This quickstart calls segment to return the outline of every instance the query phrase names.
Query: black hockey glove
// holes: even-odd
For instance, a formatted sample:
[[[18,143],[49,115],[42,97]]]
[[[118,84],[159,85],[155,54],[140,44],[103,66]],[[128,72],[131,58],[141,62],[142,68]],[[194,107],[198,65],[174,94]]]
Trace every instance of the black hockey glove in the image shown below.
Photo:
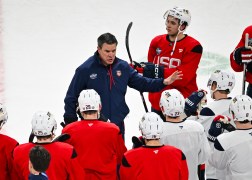
[[[135,70],[137,68],[141,68],[142,67],[141,64],[135,61],[132,62],[132,66]]]
[[[132,140],[133,146],[132,147],[133,149],[138,148],[144,145],[144,141],[141,136],[140,138],[139,138],[135,136],[132,136]]]
[[[196,91],[192,93],[189,97],[185,99],[185,106],[184,110],[185,114],[189,117],[189,116],[194,115],[194,116],[197,115],[198,104],[199,104],[204,97],[205,95],[205,91],[203,90],[198,90],[200,91]]]
[[[142,63],[144,62],[140,63],[143,68],[143,75],[144,77],[153,78],[153,79],[156,78],[164,78],[164,66],[162,65],[155,64],[147,62]]]
[[[218,136],[224,132],[225,128],[224,129],[225,124],[229,124],[230,122],[230,118],[226,116],[220,115],[219,115],[214,118],[209,130],[208,133],[207,137],[209,141],[214,142],[215,142],[215,141],[217,137]]]
[[[235,49],[233,55],[235,62],[239,65],[243,64],[242,63],[242,53],[247,51],[251,51],[251,50],[244,47],[240,47],[240,48]]]

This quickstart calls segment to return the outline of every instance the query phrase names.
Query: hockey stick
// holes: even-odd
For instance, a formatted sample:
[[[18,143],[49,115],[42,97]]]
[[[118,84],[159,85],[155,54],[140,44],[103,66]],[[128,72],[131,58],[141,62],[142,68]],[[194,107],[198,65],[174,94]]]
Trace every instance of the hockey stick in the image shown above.
[[[131,55],[129,47],[129,33],[131,28],[133,24],[133,22],[130,22],[127,28],[126,33],[125,43],[127,52],[130,60],[131,65],[133,61]],[[145,111],[148,112],[148,110],[145,99],[143,95],[143,92],[140,92],[141,97],[144,107]]]

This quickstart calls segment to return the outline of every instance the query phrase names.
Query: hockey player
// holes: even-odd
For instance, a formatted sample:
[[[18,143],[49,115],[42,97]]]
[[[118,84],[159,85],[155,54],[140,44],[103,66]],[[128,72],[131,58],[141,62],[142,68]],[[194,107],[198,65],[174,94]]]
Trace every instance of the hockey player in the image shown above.
[[[231,117],[229,113],[229,105],[232,99],[229,95],[234,87],[235,85],[235,77],[233,73],[231,72],[220,70],[216,70],[216,71],[212,73],[208,81],[207,85],[209,89],[211,96],[211,98],[215,101],[213,101],[206,106],[200,111],[199,115],[196,119],[196,121],[200,122],[204,127],[206,133],[207,133],[213,120],[215,116],[220,114],[222,115],[226,115],[230,117]],[[225,179],[225,171],[216,170],[216,169],[206,162],[206,178],[210,180]],[[195,101],[192,99],[198,99],[197,94],[194,94],[194,96],[190,96],[191,101]],[[211,148],[212,151],[214,149],[213,144],[210,144]],[[188,106],[188,103],[186,103],[186,106]],[[233,129],[228,129],[229,131]]]
[[[31,180],[48,180],[48,178],[46,174],[45,173],[49,166],[51,158],[50,154],[43,146],[37,145],[32,148],[29,153],[29,168],[30,174],[28,179]]]
[[[250,49],[245,47],[245,43],[246,35],[247,33],[249,35],[248,44],[249,47],[252,48],[252,25],[245,28],[242,34],[242,36],[234,51],[230,54],[230,63],[233,70],[237,72],[241,72],[244,71],[244,66],[242,62],[242,55],[250,55],[250,59],[252,60],[252,49]],[[251,62],[247,64],[246,71],[246,76],[245,80],[249,83],[246,94],[251,97],[252,97],[252,62]]]
[[[186,157],[181,150],[176,148],[172,146],[164,145],[160,143],[160,137],[162,133],[163,122],[159,115],[153,112],[150,112],[145,114],[139,124],[139,128],[141,132],[144,139],[146,145],[135,149],[130,150],[124,154],[124,156],[120,170],[120,176],[121,180],[149,179],[168,180],[188,180],[188,169],[186,161]]]
[[[3,180],[8,180],[13,179],[11,175],[13,164],[12,157],[12,153],[14,149],[18,144],[18,142],[14,139],[10,137],[3,134],[0,134],[0,156],[0,179]],[[2,104],[0,102],[0,130],[2,129],[3,125],[7,122],[8,116],[6,109],[6,107]]]
[[[56,121],[51,113],[46,111],[39,111],[34,114],[32,121],[32,131],[37,139],[37,143],[27,143],[20,145],[14,149],[13,157],[14,159],[15,176],[16,176],[15,180],[23,180],[28,178],[29,174],[29,153],[31,149],[36,145],[40,145],[44,147],[50,153],[51,157],[50,165],[46,173],[48,175],[48,179],[53,180],[65,179],[74,180],[80,180],[84,179],[84,172],[79,163],[77,159],[77,155],[74,148],[70,145],[62,142],[54,142],[52,141],[55,136],[55,132],[57,128],[57,124]]]
[[[183,96],[179,91],[175,89],[170,89],[172,90],[167,90],[163,91],[160,100],[160,107],[166,119],[163,128],[163,132],[160,139],[163,144],[167,145],[171,145],[176,147],[180,149],[184,152],[187,159],[188,166],[189,172],[189,180],[199,180],[198,173],[198,165],[204,164],[208,158],[210,151],[210,147],[205,133],[204,128],[200,123],[193,120],[183,119],[181,115],[184,112],[185,100]]]
[[[198,89],[196,81],[196,73],[202,54],[203,49],[200,43],[196,40],[190,36],[184,33],[186,29],[189,25],[191,20],[191,15],[189,10],[183,8],[175,7],[174,8],[167,10],[164,15],[167,34],[159,35],[152,39],[149,47],[148,56],[148,64],[143,63],[143,76],[155,78],[156,76],[165,78],[169,76],[177,70],[182,71],[183,75],[183,79],[181,81],[177,81],[172,84],[167,86],[159,92],[149,92],[149,100],[151,104],[152,111],[157,113],[164,119],[165,119],[161,111],[159,106],[159,102],[161,95],[162,91],[169,89],[176,89],[180,91],[185,98]],[[140,72],[142,71],[137,68]]]
[[[251,179],[252,175],[252,158],[251,154],[252,150],[252,123],[251,125],[252,117],[252,100],[249,96],[245,95],[237,95],[231,102],[229,110],[233,117],[234,122],[236,126],[236,130],[228,133],[223,133],[224,129],[224,125],[230,121],[227,117],[219,116],[215,117],[208,132],[209,132],[209,135],[214,143],[214,150],[212,154],[209,159],[209,163],[218,169],[227,169],[227,174],[226,179],[231,180],[247,180]]]
[[[117,167],[121,162],[123,154],[127,150],[124,144],[121,133],[119,129],[115,124],[98,120],[99,118],[102,107],[101,100],[99,94],[95,90],[91,89],[82,90],[78,98],[79,108],[82,116],[82,120],[70,124],[65,127],[62,131],[62,133],[66,133],[70,135],[70,139],[66,141],[68,143],[74,146],[77,152],[79,161],[85,171],[86,178],[91,180],[94,179],[98,179],[109,180],[117,178]]]
[[[125,101],[125,96],[128,86],[142,92],[155,92],[159,91],[176,80],[181,79],[181,74],[177,71],[175,72],[165,79],[152,79],[146,78],[137,73],[134,69],[129,66],[127,62],[116,57],[117,40],[113,34],[105,33],[98,37],[98,45],[97,50],[93,56],[92,56],[76,69],[75,74],[70,84],[64,101],[65,103],[65,109],[64,118],[65,124],[68,124],[78,120],[76,110],[79,95],[82,90],[87,89],[94,89],[101,97],[102,104],[107,105],[102,108],[101,113],[112,122],[116,124],[120,129],[124,136],[124,119],[129,112],[129,109]]]

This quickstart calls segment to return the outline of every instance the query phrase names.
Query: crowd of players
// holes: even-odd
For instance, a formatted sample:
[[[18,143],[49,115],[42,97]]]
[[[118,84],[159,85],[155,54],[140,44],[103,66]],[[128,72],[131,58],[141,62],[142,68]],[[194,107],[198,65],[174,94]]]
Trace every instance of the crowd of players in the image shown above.
[[[52,113],[48,111],[41,111],[35,112],[32,121],[32,132],[29,143],[20,144],[14,139],[0,133],[0,172],[2,180],[47,179],[54,180],[71,179],[75,180],[90,179],[117,179],[128,180],[133,179],[208,180],[248,180],[252,178],[252,157],[250,156],[252,148],[252,87],[251,83],[252,75],[251,49],[252,43],[252,26],[248,26],[243,32],[241,40],[230,56],[230,63],[233,70],[239,72],[243,71],[245,79],[249,84],[247,90],[247,95],[238,95],[233,98],[229,96],[235,85],[235,77],[233,73],[221,70],[217,70],[212,73],[207,84],[213,101],[205,105],[206,90],[198,90],[196,82],[196,73],[203,49],[199,42],[184,33],[191,20],[190,11],[176,7],[169,10],[165,14],[167,34],[155,37],[151,42],[148,57],[148,63],[139,63],[135,62],[127,67],[124,61],[115,57],[117,41],[113,35],[106,33],[99,37],[97,52],[82,65],[77,70],[69,87],[65,101],[64,127],[61,134],[56,138],[57,123]],[[141,137],[132,137],[133,146],[131,150],[127,150],[124,143],[124,127],[123,120],[128,112],[128,108],[124,100],[127,85],[141,91],[151,91],[149,98],[152,108],[152,112],[145,113],[139,123]],[[7,121],[8,117],[6,107],[0,103],[0,130]],[[106,81],[103,76],[109,79],[108,87],[101,85]],[[81,120],[76,116],[76,107]],[[119,104],[113,104],[115,98]],[[37,140],[32,140],[34,135]],[[126,80],[124,74],[128,74]],[[143,73],[142,77],[138,72]]]

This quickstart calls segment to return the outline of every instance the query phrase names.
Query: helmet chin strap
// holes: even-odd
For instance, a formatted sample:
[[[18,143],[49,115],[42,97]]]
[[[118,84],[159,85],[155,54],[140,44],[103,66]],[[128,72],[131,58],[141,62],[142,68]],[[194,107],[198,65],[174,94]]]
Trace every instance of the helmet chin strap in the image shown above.
[[[212,99],[216,99],[214,98],[214,94],[217,90],[217,87],[215,90],[210,90],[210,94]]]
[[[172,56],[175,50],[176,45],[178,37],[179,34],[184,32],[185,30],[185,29],[181,31],[180,29],[181,25],[181,23],[178,28],[178,32],[175,39],[173,47],[171,54],[171,56]]]

